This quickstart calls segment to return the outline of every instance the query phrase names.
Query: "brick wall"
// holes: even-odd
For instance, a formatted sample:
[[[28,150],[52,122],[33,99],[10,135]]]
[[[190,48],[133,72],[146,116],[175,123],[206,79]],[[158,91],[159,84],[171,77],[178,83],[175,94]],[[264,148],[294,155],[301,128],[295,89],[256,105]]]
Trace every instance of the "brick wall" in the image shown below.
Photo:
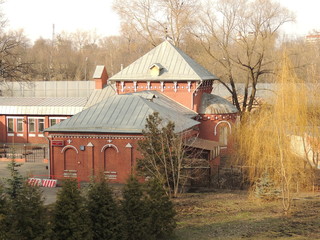
[[[70,177],[75,171],[78,178],[82,181],[89,181],[91,176],[102,173],[109,177],[110,182],[124,183],[130,174],[135,163],[135,159],[139,156],[139,152],[137,150],[137,143],[141,136],[137,135],[89,135],[74,134],[60,135],[50,134],[51,144],[52,141],[61,140],[64,146],[50,146],[51,151],[50,174],[55,176],[55,178],[61,178],[70,174]]]

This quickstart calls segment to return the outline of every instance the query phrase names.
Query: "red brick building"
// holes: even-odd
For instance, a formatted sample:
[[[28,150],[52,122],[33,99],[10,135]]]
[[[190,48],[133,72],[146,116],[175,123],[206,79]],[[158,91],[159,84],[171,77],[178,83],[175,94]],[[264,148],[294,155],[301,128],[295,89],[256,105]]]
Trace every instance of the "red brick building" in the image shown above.
[[[109,97],[115,94],[114,88],[106,84],[108,77],[106,70],[103,66],[97,66],[93,79],[95,82],[95,88],[90,94],[89,98],[85,97],[0,97],[0,143],[19,144],[49,144],[43,133],[44,129],[48,128],[76,114],[107,97]],[[52,89],[48,89],[47,91],[52,91]]]
[[[221,147],[228,147],[227,139],[237,115],[235,107],[230,103],[215,95],[211,95],[213,81],[218,78],[201,66],[179,49],[169,42],[165,41],[108,80],[114,83],[117,95],[107,98],[64,121],[45,130],[50,143],[50,174],[54,177],[77,177],[81,180],[87,181],[90,176],[103,172],[112,182],[124,182],[134,167],[136,159],[139,154],[137,150],[137,141],[143,137],[142,132],[145,126],[145,119],[154,112],[158,112],[165,121],[174,121],[177,132],[183,132],[196,139],[196,147],[208,152],[208,164],[219,164],[218,157]],[[102,82],[108,77],[100,76]]]

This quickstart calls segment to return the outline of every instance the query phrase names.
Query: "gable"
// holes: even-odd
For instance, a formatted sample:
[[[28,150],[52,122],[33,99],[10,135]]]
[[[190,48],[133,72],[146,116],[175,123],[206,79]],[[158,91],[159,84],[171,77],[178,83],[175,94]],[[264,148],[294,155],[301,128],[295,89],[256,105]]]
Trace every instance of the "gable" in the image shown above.
[[[125,81],[186,81],[190,80],[197,81],[210,80],[219,79],[203,67],[186,54],[180,49],[174,46],[168,41],[166,40],[146,54],[110,78],[110,80]]]

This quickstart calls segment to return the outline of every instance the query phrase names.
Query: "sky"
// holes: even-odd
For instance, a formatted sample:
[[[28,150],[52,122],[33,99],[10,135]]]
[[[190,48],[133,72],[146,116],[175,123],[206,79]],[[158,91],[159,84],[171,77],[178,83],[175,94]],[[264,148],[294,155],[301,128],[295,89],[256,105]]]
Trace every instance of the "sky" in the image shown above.
[[[23,29],[27,37],[34,41],[40,37],[48,39],[51,39],[53,31],[53,23],[55,27],[55,34],[65,31],[70,33],[78,31],[95,31],[100,36],[107,36],[119,34],[120,20],[116,13],[112,11],[112,4],[113,0],[6,0],[2,7],[3,12],[8,20],[8,29],[16,30]],[[304,36],[314,29],[320,31],[320,16],[319,12],[320,6],[320,0],[276,0],[296,14],[296,23],[292,24],[287,24],[283,29],[288,36],[295,37]]]
[[[71,33],[78,30],[83,31],[96,31],[97,34],[103,36],[117,35],[119,33],[120,21],[116,13],[112,11],[112,4],[113,0],[5,0],[5,2],[2,6],[2,10],[8,21],[8,29],[18,30],[19,29],[24,29],[25,34],[32,40],[38,39],[40,37],[51,40],[53,31],[53,23],[55,30],[55,34],[64,31]]]

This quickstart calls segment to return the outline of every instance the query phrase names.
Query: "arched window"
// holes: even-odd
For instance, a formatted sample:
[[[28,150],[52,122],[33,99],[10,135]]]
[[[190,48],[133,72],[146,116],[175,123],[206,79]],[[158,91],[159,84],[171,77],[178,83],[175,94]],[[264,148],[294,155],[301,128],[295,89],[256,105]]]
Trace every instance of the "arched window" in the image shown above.
[[[218,136],[219,142],[221,145],[226,146],[228,145],[228,138],[231,133],[231,124],[227,121],[224,120],[217,123],[214,128],[214,135],[217,136]]]
[[[117,161],[118,149],[114,147],[110,146],[111,147],[106,147],[104,150],[104,169],[105,175],[108,179],[113,180],[117,179],[118,172],[119,168],[119,162]]]
[[[225,124],[227,123],[223,123],[219,125],[218,129],[219,139],[219,143],[224,146],[227,146],[228,144],[228,138],[230,134],[230,129],[229,125]]]
[[[75,149],[73,148],[66,148],[64,152],[64,177],[77,177],[77,153]]]

